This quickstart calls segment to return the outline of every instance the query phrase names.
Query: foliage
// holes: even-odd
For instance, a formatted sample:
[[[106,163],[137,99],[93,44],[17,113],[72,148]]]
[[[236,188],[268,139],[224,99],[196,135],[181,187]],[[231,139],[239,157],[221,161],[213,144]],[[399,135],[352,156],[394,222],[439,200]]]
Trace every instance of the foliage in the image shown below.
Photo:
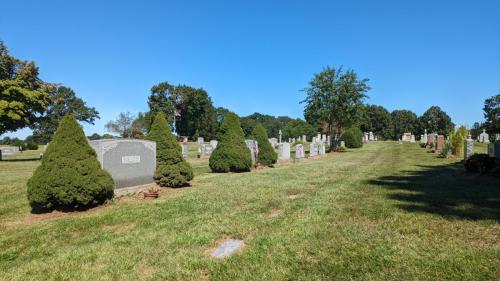
[[[391,114],[393,129],[392,138],[397,140],[401,138],[403,134],[408,132],[415,134],[419,127],[419,122],[416,114],[408,110],[394,110]]]
[[[87,137],[89,140],[98,140],[103,138],[97,133],[95,133]]]
[[[44,111],[50,100],[46,91],[47,84],[42,81],[38,78],[38,69],[33,62],[22,61],[9,55],[8,50],[3,41],[0,41],[0,135],[10,131],[15,131],[35,123],[40,116]]]
[[[458,156],[462,156],[464,153],[464,143],[468,136],[468,132],[465,126],[461,126],[454,132],[450,132],[453,155]]]
[[[490,157],[486,154],[475,154],[471,156],[465,161],[465,168],[467,172],[474,173],[484,173],[489,171],[495,167],[495,158],[491,157]]]
[[[340,139],[344,141],[345,142],[345,146],[349,148],[361,148],[363,145],[362,140],[363,136],[363,132],[357,127],[354,126],[345,130]]]
[[[269,139],[265,128],[261,124],[257,124],[253,130],[252,135],[253,139],[257,141],[258,143],[259,152],[257,162],[265,166],[271,166],[276,163],[277,159],[277,154],[268,139]]]
[[[156,116],[146,139],[156,142],[156,148],[157,154],[156,156],[157,166],[154,177],[156,183],[161,186],[175,187],[179,187],[188,185],[190,180],[192,180],[194,176],[191,166],[183,159],[180,145],[178,143],[175,137],[171,132],[164,114],[160,111]]]
[[[484,113],[485,122],[484,127],[490,135],[496,134],[500,133],[500,93],[485,100],[483,109]]]
[[[483,124],[478,122],[475,122],[471,128],[470,127],[470,132],[472,139],[477,139],[482,132]]]
[[[212,153],[209,160],[209,165],[212,172],[243,172],[250,171],[252,164],[252,160],[250,150],[246,147],[245,140],[238,116],[233,113],[227,113],[222,124],[221,125],[218,137],[219,142],[216,148]]]
[[[95,118],[99,119],[99,113],[95,108],[86,106],[85,102],[80,98],[76,96],[75,92],[69,87],[60,86],[54,88],[49,94],[49,103],[43,115],[35,123],[30,126],[33,130],[33,134],[38,143],[48,143],[51,139],[63,117],[67,115],[72,115],[79,121],[85,122],[90,124],[94,124]]]
[[[453,130],[455,125],[452,123],[451,119],[446,112],[442,111],[440,107],[436,106],[432,106],[419,118],[420,126],[422,127],[421,131],[426,128],[428,132],[432,133],[436,133],[444,135]]]
[[[296,119],[294,120],[290,120],[283,128],[282,132],[282,136],[284,139],[300,137],[304,135],[306,135],[308,139],[309,139],[316,135],[316,130],[313,126],[306,122],[300,119]]]
[[[307,96],[303,103],[306,103],[304,115],[308,123],[317,126],[323,123],[327,125],[326,133],[333,136],[334,134],[342,135],[344,129],[350,127],[359,120],[359,112],[363,99],[367,97],[366,92],[371,88],[367,85],[368,79],[359,79],[356,73],[352,69],[344,72],[342,68],[332,68],[328,67],[318,74],[315,74],[308,87],[303,90]]]
[[[174,117],[175,109],[179,97],[175,90],[175,86],[171,85],[167,82],[162,82],[158,84],[151,87],[151,94],[148,98],[148,105],[150,109],[151,115],[149,115],[151,123],[153,120],[153,116],[162,111],[169,126],[172,126],[174,122]]]
[[[125,138],[129,138],[144,139],[144,132],[143,132],[140,124],[136,121],[137,119],[129,112],[125,112],[127,113],[121,112],[115,121],[109,121],[105,126],[106,129],[111,132],[118,133],[121,137]]]
[[[35,209],[68,208],[77,208],[88,207],[102,202],[107,199],[112,197],[113,193],[114,185],[112,178],[106,171],[102,170],[98,161],[94,150],[90,147],[81,127],[73,116],[66,116],[62,120],[52,140],[46,150],[41,164],[36,170],[31,178],[28,182],[28,199],[31,206]]]
[[[219,130],[220,126],[221,126],[224,119],[226,115],[227,114],[231,112],[229,109],[222,107],[217,107],[215,110],[216,119],[217,129],[217,133]]]
[[[390,113],[384,107],[375,105],[366,105],[362,107],[362,114],[361,125],[360,127],[363,132],[373,132],[377,136],[381,137],[383,139],[392,139],[393,135],[392,118]]]
[[[248,116],[240,118],[241,125],[246,137],[247,136],[250,137],[253,129],[258,122],[263,125],[266,129],[268,136],[279,138],[279,130],[283,128],[289,121],[294,120],[287,116],[279,116],[277,117],[269,115],[258,113],[256,112]]]
[[[177,108],[179,116],[176,121],[176,131],[178,135],[184,136],[188,136],[195,141],[199,137],[203,137],[207,139],[211,139],[215,137],[217,127],[215,110],[211,100],[206,91],[200,88],[198,89],[187,86],[179,86],[175,88],[181,97]]]

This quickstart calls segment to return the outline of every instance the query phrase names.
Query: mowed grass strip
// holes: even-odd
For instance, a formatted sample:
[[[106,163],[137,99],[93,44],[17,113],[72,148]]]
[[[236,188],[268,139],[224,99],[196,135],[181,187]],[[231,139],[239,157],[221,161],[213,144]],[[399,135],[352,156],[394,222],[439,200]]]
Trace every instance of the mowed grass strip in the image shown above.
[[[157,201],[144,201],[133,197],[120,199],[90,212],[72,214],[52,219],[32,220],[26,200],[26,183],[37,162],[0,162],[0,198],[1,202],[0,239],[0,280],[158,280],[333,280],[342,279],[373,280],[493,280],[499,277],[500,258],[499,195],[498,179],[488,176],[467,175],[455,160],[441,159],[414,144],[399,144],[395,142],[368,143],[364,148],[315,160],[307,160],[243,174],[210,174],[206,168],[208,159],[190,159],[197,175],[191,188],[165,190]],[[246,246],[232,257],[221,260],[210,259],[210,251],[223,239],[243,239]]]

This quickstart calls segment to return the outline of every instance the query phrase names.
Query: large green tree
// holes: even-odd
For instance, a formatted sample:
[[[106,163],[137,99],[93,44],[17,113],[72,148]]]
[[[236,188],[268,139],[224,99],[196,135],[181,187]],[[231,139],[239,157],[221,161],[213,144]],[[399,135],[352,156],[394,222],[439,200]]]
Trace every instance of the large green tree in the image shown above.
[[[256,112],[250,115],[240,118],[241,125],[246,137],[247,136],[250,136],[252,131],[256,124],[262,124],[265,128],[269,137],[278,137],[280,129],[283,129],[286,124],[293,119],[287,116],[279,116],[277,117],[269,115],[258,113]]]
[[[419,121],[416,114],[411,111],[407,110],[394,110],[391,114],[393,127],[392,138],[395,139],[400,139],[404,133],[411,133],[415,134],[419,127]]]
[[[93,125],[95,120],[99,118],[99,112],[93,107],[88,107],[82,99],[76,96],[75,92],[70,87],[60,86],[53,90],[49,95],[49,103],[44,113],[37,121],[37,122],[30,126],[33,130],[34,139],[39,143],[46,143],[50,141],[63,117],[67,115],[72,115],[79,121],[86,122]]]
[[[163,112],[168,124],[172,127],[174,123],[174,116],[177,103],[179,101],[180,95],[176,92],[176,87],[172,85],[167,82],[162,82],[158,84],[151,87],[151,94],[148,99],[148,105],[150,109],[151,114],[148,116],[151,123],[153,122],[153,117],[159,112]]]
[[[311,138],[316,135],[316,130],[313,126],[306,122],[302,120],[297,118],[288,122],[283,128],[282,131],[282,135],[283,139],[293,138],[300,137],[306,134],[307,138]]]
[[[391,115],[384,107],[376,105],[367,105],[363,106],[361,123],[360,127],[363,132],[372,132],[376,135],[381,137],[384,139],[391,139],[393,136],[393,127]]]
[[[195,140],[199,137],[203,137],[206,139],[211,139],[215,137],[217,127],[215,110],[211,100],[206,91],[200,88],[195,88],[183,85],[176,87],[176,91],[180,94],[180,100],[177,107],[177,111],[179,116],[176,121],[176,128],[178,135],[187,136],[194,140]]]
[[[485,120],[484,127],[490,135],[496,134],[500,133],[500,93],[496,95],[489,98],[485,100],[484,105],[483,112],[484,110],[484,116]]]
[[[306,99],[302,102],[306,104],[304,115],[308,123],[324,127],[324,132],[330,135],[342,135],[345,129],[357,122],[359,118],[360,109],[363,99],[367,97],[366,92],[371,88],[367,85],[368,79],[359,79],[357,74],[352,70],[345,71],[341,68],[333,68],[328,66],[322,72],[315,74],[308,87],[303,90],[306,94]],[[334,138],[332,138],[332,144],[335,148]]]
[[[422,133],[423,129],[427,129],[427,132],[440,134],[445,135],[454,130],[455,125],[453,124],[451,119],[446,112],[445,112],[438,106],[431,106],[419,119],[420,125],[421,130],[416,133]]]
[[[9,55],[8,50],[3,41],[0,41],[0,135],[6,132],[13,131],[29,126],[35,123],[45,110],[49,102],[49,98],[48,91],[49,85],[38,78],[38,69],[33,62],[26,62]]]

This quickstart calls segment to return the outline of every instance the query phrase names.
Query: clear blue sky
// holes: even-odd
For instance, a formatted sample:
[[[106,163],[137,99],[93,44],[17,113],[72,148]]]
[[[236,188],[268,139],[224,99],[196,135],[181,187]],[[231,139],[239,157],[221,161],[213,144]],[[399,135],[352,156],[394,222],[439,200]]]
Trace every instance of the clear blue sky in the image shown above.
[[[382,105],[391,111],[395,109],[409,109],[420,115],[430,106],[437,105],[449,113],[456,124],[468,124],[483,120],[482,109],[484,99],[500,92],[500,1],[210,1],[77,1],[3,1],[0,16],[0,35],[14,56],[37,62],[43,80],[62,83],[70,87],[91,106],[95,106],[102,116],[95,126],[85,126],[86,133],[104,133],[104,124],[123,111],[138,112],[147,110],[146,100],[152,85],[162,81],[187,84],[207,90],[216,106],[224,106],[243,116],[254,112],[303,118],[303,95],[299,90],[306,87],[313,74],[320,71],[327,65],[351,68],[370,81],[369,103]],[[13,135],[26,136],[30,131],[23,130]]]

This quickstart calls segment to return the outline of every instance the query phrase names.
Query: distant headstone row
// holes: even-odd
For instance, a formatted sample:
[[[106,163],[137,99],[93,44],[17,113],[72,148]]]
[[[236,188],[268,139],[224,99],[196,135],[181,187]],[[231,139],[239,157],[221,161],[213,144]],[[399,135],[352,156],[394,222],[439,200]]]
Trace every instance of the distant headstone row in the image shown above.
[[[363,133],[363,137],[362,141],[363,143],[367,143],[371,141],[378,141],[378,137],[373,134],[373,132],[369,131],[371,132],[365,132]]]
[[[197,140],[198,148],[198,158],[209,157],[211,154],[216,148],[218,144],[218,141],[216,140],[211,140],[208,145],[204,142],[204,138],[203,137],[199,137]]]

